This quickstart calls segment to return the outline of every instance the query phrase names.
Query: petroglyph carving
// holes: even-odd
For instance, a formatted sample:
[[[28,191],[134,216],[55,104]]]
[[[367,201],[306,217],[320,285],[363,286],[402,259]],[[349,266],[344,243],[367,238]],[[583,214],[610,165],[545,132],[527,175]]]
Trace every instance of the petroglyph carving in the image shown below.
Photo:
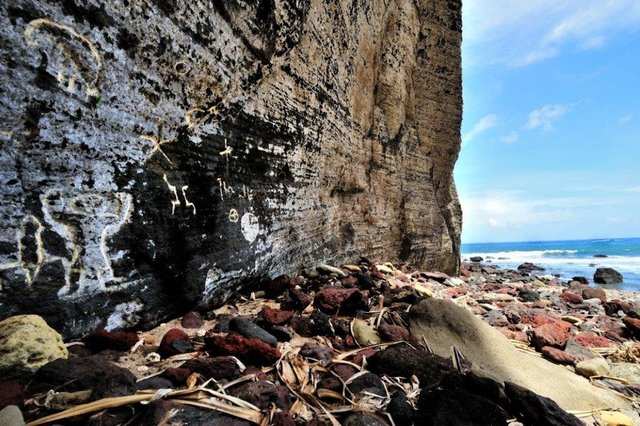
[[[229,212],[228,217],[230,222],[235,223],[237,223],[239,219],[239,214],[237,210],[235,209],[231,209]]]
[[[186,185],[181,187],[183,197],[185,202],[185,207],[192,207],[193,211],[192,210],[193,215],[196,215],[196,208],[195,204],[194,204],[188,200],[186,193],[188,186],[187,187]]]
[[[235,194],[235,191],[232,186],[228,185],[227,185],[226,181],[222,178],[217,178],[221,200],[224,201],[224,195],[228,195]]]
[[[245,213],[241,219],[241,231],[245,239],[251,244],[257,237],[260,231],[258,218],[254,214],[250,213]]]
[[[18,232],[17,240],[18,246],[18,264],[23,270],[25,274],[26,284],[31,285],[38,275],[42,266],[45,262],[46,255],[42,240],[42,233],[44,228],[40,221],[34,215],[29,215],[23,219],[22,224]]]
[[[169,191],[172,193],[173,199],[169,202],[171,202],[172,215],[174,215],[176,207],[182,206],[178,193],[177,187],[171,184],[167,177],[164,173],[163,179],[167,186]],[[189,187],[188,185],[183,185],[185,186],[181,186],[181,190],[182,196],[184,200],[184,208],[192,208],[192,214],[196,215],[197,212],[195,204],[191,202],[188,198],[186,193]]]
[[[89,97],[99,97],[99,82],[103,64],[101,55],[95,46],[90,40],[78,33],[73,28],[45,19],[37,19],[30,22],[26,27],[24,33],[25,40],[29,46],[34,48],[41,47],[47,55],[45,64],[48,71],[55,75],[60,86],[69,93],[74,94],[84,93]]]
[[[129,219],[132,211],[132,196],[126,193],[89,193],[71,194],[58,190],[51,190],[40,196],[44,219],[58,235],[64,239],[67,250],[71,254],[69,258],[55,258],[62,261],[65,271],[65,285],[58,292],[59,297],[70,297],[107,291],[107,283],[122,281],[114,275],[109,252],[108,239],[117,233]]]
[[[145,160],[145,163],[153,157],[155,153],[159,152],[166,160],[171,166],[174,166],[174,163],[162,149],[162,145],[163,145],[175,142],[171,140],[163,140],[163,127],[161,123],[158,127],[158,131],[157,135],[143,135],[139,137],[146,141],[152,142],[152,148]]]
[[[163,176],[163,180],[164,180],[169,190],[173,195],[174,199],[172,200],[171,201],[172,215],[176,214],[175,213],[175,209],[176,207],[181,205],[181,203],[179,199],[176,186],[170,184],[166,175],[165,173]]]

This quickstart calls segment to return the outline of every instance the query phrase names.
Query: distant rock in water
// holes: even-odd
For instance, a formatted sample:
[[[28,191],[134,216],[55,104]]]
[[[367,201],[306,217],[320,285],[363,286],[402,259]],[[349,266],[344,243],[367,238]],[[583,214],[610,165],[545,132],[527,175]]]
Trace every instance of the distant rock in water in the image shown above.
[[[542,267],[529,262],[526,262],[518,266],[518,271],[526,273],[531,273],[537,271],[542,271],[546,270]]]
[[[606,268],[598,268],[594,275],[594,282],[598,284],[612,285],[617,284],[621,284],[623,281],[623,275],[614,269],[605,267]]]
[[[471,257],[470,260],[475,263],[478,263],[483,261],[484,260],[483,257],[477,256],[473,256],[475,257]]]
[[[608,258],[608,255],[604,254],[596,254],[592,257],[597,258]]]

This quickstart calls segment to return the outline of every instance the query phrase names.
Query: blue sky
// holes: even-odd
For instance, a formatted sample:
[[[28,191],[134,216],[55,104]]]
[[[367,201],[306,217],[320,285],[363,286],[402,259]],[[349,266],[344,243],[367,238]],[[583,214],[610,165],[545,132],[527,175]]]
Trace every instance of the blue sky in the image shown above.
[[[618,237],[640,237],[640,0],[465,0],[463,8],[464,31],[463,54],[464,96],[463,146],[455,174],[464,213],[463,242],[526,241]]]

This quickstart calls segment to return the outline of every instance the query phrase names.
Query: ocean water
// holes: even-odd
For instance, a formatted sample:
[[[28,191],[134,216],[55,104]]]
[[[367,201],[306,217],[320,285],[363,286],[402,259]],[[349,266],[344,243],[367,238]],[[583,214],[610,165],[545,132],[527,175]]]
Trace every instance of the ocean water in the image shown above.
[[[462,259],[468,259],[473,256],[482,256],[486,261],[504,268],[515,269],[519,265],[525,262],[530,262],[544,267],[546,271],[542,273],[558,275],[564,279],[569,279],[575,276],[585,276],[592,282],[595,270],[599,267],[611,267],[619,271],[624,276],[624,283],[618,287],[627,290],[640,291],[640,238],[628,238],[624,239],[600,239],[568,241],[523,242],[507,243],[475,243],[462,245]],[[606,255],[607,257],[599,258],[595,255]]]

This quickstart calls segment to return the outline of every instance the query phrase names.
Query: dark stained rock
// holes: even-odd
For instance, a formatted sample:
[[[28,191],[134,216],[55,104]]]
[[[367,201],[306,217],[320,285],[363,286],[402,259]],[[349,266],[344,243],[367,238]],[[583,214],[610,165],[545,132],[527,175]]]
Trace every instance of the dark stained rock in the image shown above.
[[[281,304],[282,309],[299,311],[302,310],[312,303],[313,297],[300,289],[295,288],[288,291],[285,300]]]
[[[606,314],[610,316],[617,316],[621,311],[624,315],[628,313],[632,310],[632,306],[629,302],[617,299],[613,299],[604,303],[603,304]]]
[[[509,415],[501,406],[482,396],[469,392],[462,388],[448,387],[426,388],[421,393],[418,404],[419,415],[419,424],[430,426],[496,426],[507,425]]]
[[[2,380],[0,383],[0,409],[1,409],[8,405],[17,405],[23,403],[25,389],[25,385],[19,381],[15,380]]]
[[[540,300],[540,295],[537,291],[529,289],[523,289],[518,292],[518,297],[524,302],[534,302]]]
[[[109,332],[101,328],[84,339],[85,346],[95,353],[104,350],[110,350],[127,351],[137,343],[139,339],[135,332],[127,331],[117,331]]]
[[[384,323],[386,324],[381,324],[378,328],[378,332],[383,340],[390,342],[403,341],[409,340],[410,336],[409,330],[406,328],[401,326],[388,324]]]
[[[273,426],[295,426],[296,424],[293,416],[289,412],[279,411],[274,414],[270,424]]]
[[[233,388],[229,393],[244,400],[264,410],[269,409],[272,403],[278,408],[284,410],[288,410],[294,401],[293,397],[285,386],[278,385],[265,381],[259,381],[255,382],[249,382]]]
[[[417,412],[409,402],[405,392],[397,391],[391,395],[391,399],[387,407],[387,410],[393,419],[396,425],[409,425],[413,424],[416,418]]]
[[[265,365],[272,364],[280,358],[280,352],[272,346],[259,339],[249,338],[233,333],[224,335],[208,332],[204,339],[207,350],[211,355],[230,355],[235,356],[247,364],[256,365]]]
[[[520,421],[526,425],[553,426],[583,426],[583,422],[573,415],[568,413],[560,408],[555,402],[548,398],[538,395],[531,391],[512,383],[507,382],[505,385],[505,391],[512,407],[513,413]]]
[[[479,256],[474,256],[470,258],[470,261],[475,263],[479,263],[483,261],[484,260],[483,257]]]
[[[389,426],[389,424],[381,417],[371,413],[359,412],[361,413],[357,413],[349,414],[342,422],[342,426]]]
[[[187,334],[182,329],[174,328],[166,332],[163,337],[159,346],[158,353],[164,358],[193,351],[193,347]]]
[[[143,380],[136,383],[136,390],[155,389],[172,389],[174,386],[172,381],[166,378],[159,376],[155,376]]]
[[[197,329],[203,326],[203,322],[202,318],[198,312],[191,311],[184,315],[181,321],[181,326],[188,329]]]
[[[228,356],[211,357],[202,357],[189,360],[182,365],[181,369],[187,370],[191,372],[195,372],[201,375],[206,380],[212,378],[216,380],[220,380],[225,379],[229,380],[234,379],[240,376],[241,372],[239,365],[232,357]]]
[[[386,375],[392,377],[405,377],[409,378],[414,374],[420,381],[422,387],[430,387],[438,384],[452,368],[451,361],[437,356],[422,349],[413,348],[405,344],[399,344],[387,348],[376,353],[368,359],[369,370],[380,375]]]
[[[614,285],[622,283],[624,278],[619,272],[612,268],[598,268],[594,275],[594,282],[598,284],[609,285]]]
[[[142,416],[136,418],[140,425],[144,426],[171,425],[210,426],[251,426],[254,424],[239,418],[226,415],[216,411],[182,404],[178,404],[172,401],[162,399],[151,403],[146,408]]]
[[[106,397],[130,395],[136,392],[136,378],[131,372],[112,363],[100,355],[94,355],[89,357],[66,359],[60,359],[50,362],[39,369],[36,373],[32,382],[28,387],[29,392],[45,392],[51,389],[61,392],[72,392],[84,390],[92,390],[91,399],[98,399]]]
[[[627,316],[623,318],[623,322],[626,327],[629,331],[631,335],[637,337],[635,338],[640,338],[640,319],[631,317]]]
[[[333,351],[328,347],[319,345],[319,344],[306,343],[301,349],[299,353],[303,357],[322,362],[323,364],[327,364],[328,362],[332,360],[333,355]]]
[[[237,332],[245,337],[252,339],[258,339],[273,346],[276,346],[278,341],[274,336],[248,319],[237,317],[239,318],[233,318],[230,322],[230,329]]]
[[[305,337],[322,336],[330,336],[334,334],[331,325],[329,316],[319,311],[315,311],[309,316],[302,316],[294,317],[291,323],[294,330],[301,335]]]
[[[575,281],[581,283],[585,285],[587,285],[589,284],[589,280],[585,277],[580,276],[576,276],[572,278],[572,281]]]
[[[348,389],[355,395],[356,395],[362,392],[366,392],[377,395],[382,396],[386,396],[386,391],[382,381],[378,375],[370,373],[366,373],[359,376],[348,384]]]
[[[261,285],[260,289],[264,290],[269,297],[276,297],[280,295],[284,292],[291,287],[291,278],[287,275],[281,275],[266,282]]]
[[[335,3],[315,0],[181,2],[158,0],[136,9],[131,2],[100,0],[0,1],[0,55],[5,66],[0,76],[0,121],[3,125],[0,221],[0,262],[3,266],[0,319],[22,312],[38,313],[66,338],[83,336],[93,331],[98,320],[110,329],[152,326],[189,310],[218,306],[246,285],[298,270],[314,258],[337,266],[360,254],[454,274],[459,268],[461,213],[452,172],[459,153],[462,114],[461,33],[461,1],[439,0],[393,3],[381,0],[356,3],[337,13]]]
[[[350,365],[344,364],[337,364],[332,366],[332,371],[344,382],[348,381],[352,376],[359,372],[356,368]]]
[[[544,271],[544,268],[542,267],[529,262],[526,262],[518,266],[518,271],[529,274],[533,272],[540,272]]]
[[[176,368],[167,368],[162,374],[162,376],[170,380],[175,386],[179,387],[184,385],[190,375],[195,369],[192,372],[192,369],[181,367]],[[190,362],[195,360],[191,360]]]

